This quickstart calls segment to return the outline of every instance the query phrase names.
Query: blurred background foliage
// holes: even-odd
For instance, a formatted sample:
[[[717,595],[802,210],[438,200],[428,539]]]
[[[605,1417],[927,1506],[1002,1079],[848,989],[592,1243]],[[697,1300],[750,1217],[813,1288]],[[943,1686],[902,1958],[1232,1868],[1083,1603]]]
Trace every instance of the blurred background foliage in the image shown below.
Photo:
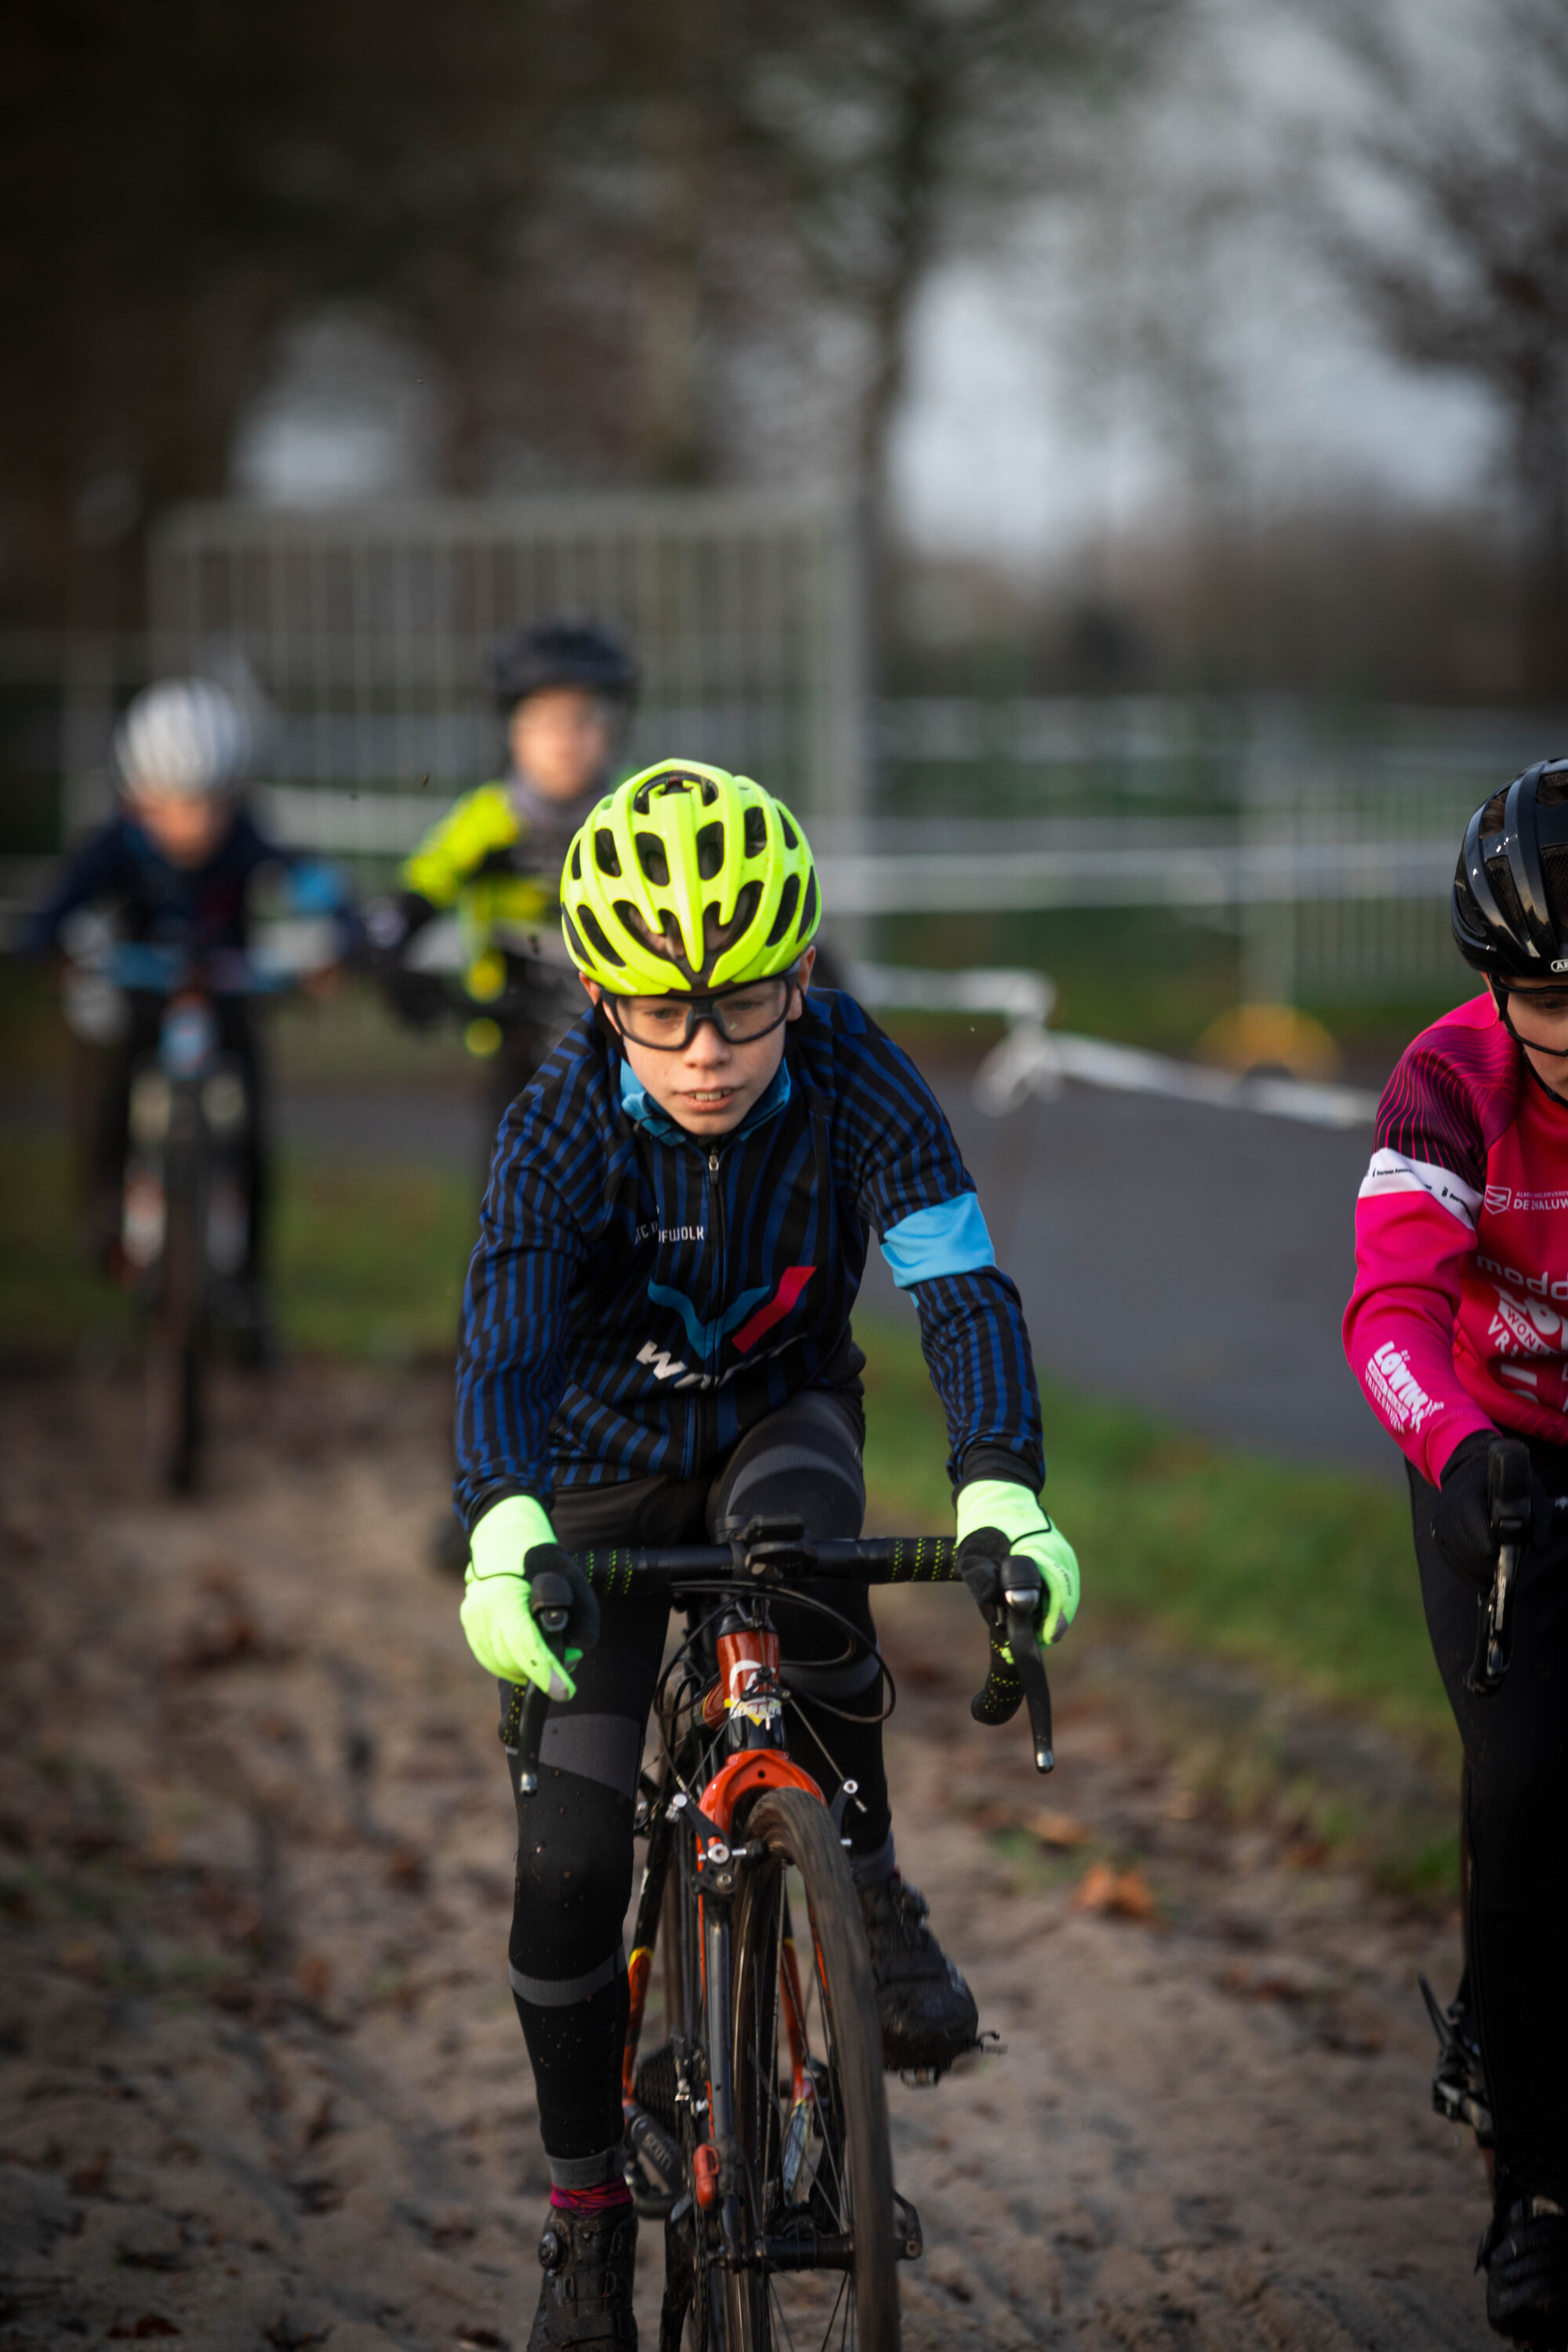
[[[236,489],[258,495],[835,479],[872,517],[879,683],[889,691],[1295,690],[1349,698],[1558,697],[1568,583],[1568,38],[1559,0],[1322,0],[1295,11],[1262,0],[458,0],[438,12],[365,0],[16,0],[0,29],[0,293],[17,359],[0,385],[0,625],[85,628],[138,623],[146,530],[172,502]],[[348,420],[333,473],[310,441],[325,411]]]

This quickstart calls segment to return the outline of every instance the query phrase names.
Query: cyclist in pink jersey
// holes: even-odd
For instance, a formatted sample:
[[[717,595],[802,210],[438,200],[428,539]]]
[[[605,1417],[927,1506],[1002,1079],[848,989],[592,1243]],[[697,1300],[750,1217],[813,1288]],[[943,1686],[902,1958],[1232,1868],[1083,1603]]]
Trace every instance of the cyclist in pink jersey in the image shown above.
[[[1472,2011],[1494,2137],[1494,2212],[1477,2259],[1488,2271],[1488,2317],[1498,2333],[1532,2346],[1568,2344],[1568,760],[1538,764],[1478,809],[1467,830],[1451,896],[1453,935],[1488,990],[1428,1028],[1406,1049],[1380,1101],[1373,1154],[1357,1202],[1357,1278],[1344,1320],[1345,1350],[1373,1409],[1406,1455],[1424,1603],[1434,1649],[1465,1748],[1465,1822],[1469,1855],[1466,1986],[1450,2017],[1463,2034]],[[1489,1590],[1498,1550],[1488,1509],[1488,1459],[1500,1433],[1524,1438],[1531,1459],[1531,1526],[1513,1598],[1512,1669],[1493,1694],[1470,1690],[1479,1597]]]

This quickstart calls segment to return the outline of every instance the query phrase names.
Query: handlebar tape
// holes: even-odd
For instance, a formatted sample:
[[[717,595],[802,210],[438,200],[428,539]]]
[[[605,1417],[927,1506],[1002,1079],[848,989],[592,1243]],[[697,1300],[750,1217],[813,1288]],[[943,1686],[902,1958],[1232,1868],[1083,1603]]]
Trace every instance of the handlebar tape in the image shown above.
[[[990,1634],[990,1660],[987,1679],[983,1689],[972,1698],[970,1712],[974,1722],[992,1727],[1005,1725],[1016,1715],[1025,1697],[1024,1685],[1011,1656],[1004,1654],[1005,1636],[1001,1629],[993,1628]]]
[[[802,1570],[803,1579],[816,1574],[828,1580],[887,1584],[955,1582],[960,1580],[952,1538],[826,1538],[809,1547],[816,1564]],[[584,1550],[572,1557],[599,1597],[625,1597],[637,1588],[731,1574],[733,1565],[732,1554],[727,1546],[712,1545],[646,1549],[616,1549]]]

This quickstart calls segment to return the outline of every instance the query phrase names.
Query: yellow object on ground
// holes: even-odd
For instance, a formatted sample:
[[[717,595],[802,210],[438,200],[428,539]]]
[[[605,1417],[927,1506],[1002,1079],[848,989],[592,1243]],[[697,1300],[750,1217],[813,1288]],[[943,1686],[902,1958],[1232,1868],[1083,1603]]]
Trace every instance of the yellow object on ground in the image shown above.
[[[1195,1048],[1197,1059],[1238,1072],[1281,1071],[1300,1079],[1330,1080],[1340,1072],[1341,1052],[1333,1037],[1321,1023],[1291,1006],[1256,1003],[1235,1007],[1219,1015],[1204,1033]]]

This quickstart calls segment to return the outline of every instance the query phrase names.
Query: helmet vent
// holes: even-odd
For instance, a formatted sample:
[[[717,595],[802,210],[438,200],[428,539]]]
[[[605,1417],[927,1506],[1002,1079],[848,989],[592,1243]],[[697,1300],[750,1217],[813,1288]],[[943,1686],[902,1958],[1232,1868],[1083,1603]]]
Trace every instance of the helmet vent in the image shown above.
[[[573,848],[570,871],[573,880],[580,882],[582,875],[582,859],[581,842],[574,842]]]
[[[799,878],[792,874],[785,880],[773,922],[768,936],[767,945],[773,946],[784,936],[790,926],[800,895]]]
[[[607,827],[595,830],[594,840],[595,863],[600,873],[618,879],[622,871],[613,834]]]
[[[798,846],[798,836],[787,814],[781,812],[781,824],[785,845],[792,852]]]
[[[699,831],[696,837],[699,875],[704,880],[711,880],[719,874],[722,862],[724,842],[723,828],[718,824],[709,824]]]
[[[650,833],[640,833],[635,836],[635,845],[640,868],[647,880],[657,887],[668,887],[669,883],[669,871],[664,845],[657,835]]]
[[[808,935],[815,928],[817,913],[817,887],[816,873],[814,869],[807,877],[800,925],[801,931]]]
[[[624,965],[624,959],[611,945],[601,926],[590,908],[582,905],[577,910],[575,918],[563,910],[563,921],[569,935],[581,955],[584,940],[592,952],[609,963],[618,966]]]
[[[745,812],[743,835],[745,856],[752,857],[762,855],[766,848],[767,832],[765,814],[760,808],[751,807]]]

